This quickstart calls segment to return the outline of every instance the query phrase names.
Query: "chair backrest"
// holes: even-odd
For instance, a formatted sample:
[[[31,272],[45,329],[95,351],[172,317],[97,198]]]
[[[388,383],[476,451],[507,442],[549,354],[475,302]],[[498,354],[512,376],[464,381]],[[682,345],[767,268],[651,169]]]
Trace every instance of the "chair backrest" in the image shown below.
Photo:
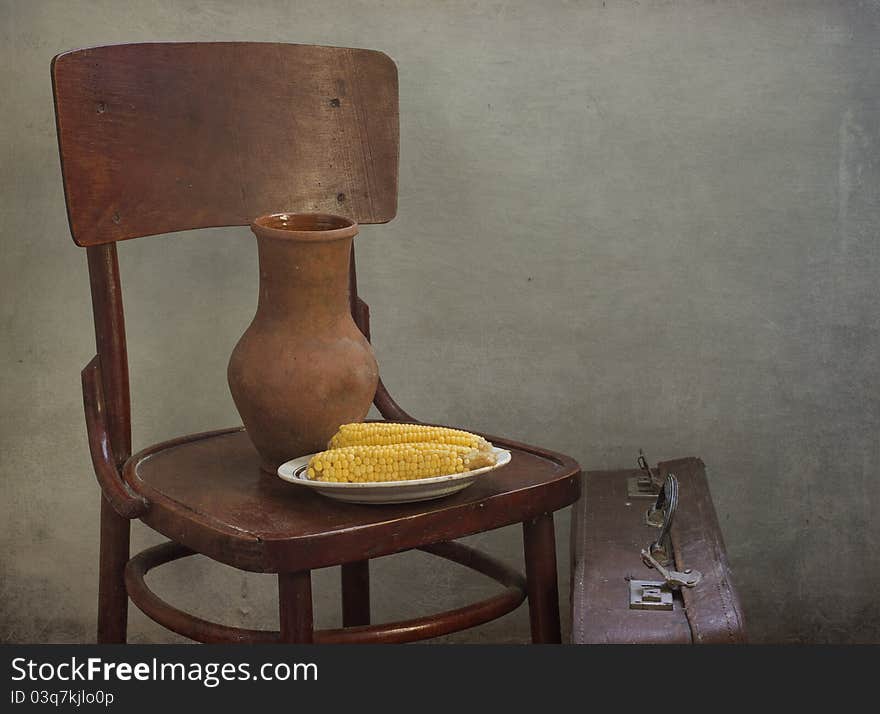
[[[257,215],[279,211],[316,211],[342,214],[362,223],[384,223],[396,214],[398,159],[398,97],[396,65],[382,52],[360,49],[268,43],[149,43],[98,47],[63,53],[53,60],[52,71],[60,152],[70,227],[74,240],[81,246],[98,245],[136,237],[211,226],[246,225]]]
[[[150,43],[98,47],[62,53],[51,61],[60,157],[72,239],[88,251],[100,378],[114,456],[118,465],[130,454],[130,415],[127,356],[116,241],[203,227],[246,225],[261,214],[282,211],[311,211],[341,214],[362,223],[384,223],[396,214],[398,162],[398,90],[396,64],[385,54],[371,50],[269,43]],[[357,300],[352,260],[352,301]]]

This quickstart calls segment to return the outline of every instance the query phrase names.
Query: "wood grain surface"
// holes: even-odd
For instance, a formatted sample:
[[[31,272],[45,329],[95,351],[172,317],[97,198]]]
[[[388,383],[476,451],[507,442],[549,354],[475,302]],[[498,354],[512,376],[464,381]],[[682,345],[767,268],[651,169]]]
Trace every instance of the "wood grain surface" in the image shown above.
[[[70,228],[75,241],[82,247],[200,227],[242,225],[263,214],[280,211],[323,212],[345,215],[361,223],[387,223],[396,214],[398,154],[398,90],[396,65],[384,53],[369,50],[269,43],[156,43],[107,46],[73,51],[56,57],[52,65],[58,132]]]

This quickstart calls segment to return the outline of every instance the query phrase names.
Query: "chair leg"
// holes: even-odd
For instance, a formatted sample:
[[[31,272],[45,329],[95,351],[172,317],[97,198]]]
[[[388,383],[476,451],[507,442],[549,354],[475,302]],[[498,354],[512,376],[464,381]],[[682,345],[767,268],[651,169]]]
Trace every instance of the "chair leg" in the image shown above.
[[[293,573],[278,573],[279,588],[280,638],[280,643],[313,643],[313,622],[311,580],[311,572],[307,570]]]
[[[524,548],[527,582],[527,591],[530,615],[531,633],[533,643],[561,643],[561,631],[559,610],[555,538],[553,517],[552,513],[547,513],[523,523]]]
[[[342,564],[341,569],[342,612],[343,627],[350,627],[366,625],[370,625],[370,591],[369,560]]]
[[[130,555],[130,521],[116,513],[106,498],[101,496],[98,607],[97,638],[98,644],[120,644],[126,642],[128,603],[128,598],[124,578],[124,569]]]

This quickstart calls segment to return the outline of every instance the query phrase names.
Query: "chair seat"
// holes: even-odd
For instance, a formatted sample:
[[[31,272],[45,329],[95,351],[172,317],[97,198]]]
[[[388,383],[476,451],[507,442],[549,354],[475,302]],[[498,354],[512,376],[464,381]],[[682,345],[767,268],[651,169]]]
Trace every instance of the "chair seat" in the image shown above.
[[[128,486],[148,499],[150,506],[141,520],[173,540],[218,561],[246,570],[261,572],[291,572],[363,560],[529,520],[541,514],[556,511],[574,502],[580,494],[580,468],[573,458],[487,435],[488,440],[511,451],[512,462],[481,477],[466,489],[442,499],[411,504],[369,505],[342,503],[288,483],[260,469],[258,456],[243,427],[188,436],[152,446],[129,458],[123,473]]]

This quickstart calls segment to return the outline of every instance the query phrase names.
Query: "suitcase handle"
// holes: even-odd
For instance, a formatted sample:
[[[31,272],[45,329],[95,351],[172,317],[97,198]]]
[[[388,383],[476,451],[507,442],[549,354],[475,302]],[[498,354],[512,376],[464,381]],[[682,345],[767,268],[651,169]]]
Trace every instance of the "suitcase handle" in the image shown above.
[[[646,520],[648,524],[661,529],[659,536],[651,547],[651,551],[665,549],[666,540],[669,534],[678,504],[679,498],[679,490],[677,478],[672,474],[668,474],[654,504],[646,513]]]
[[[648,548],[641,551],[641,557],[646,566],[657,570],[669,586],[690,588],[696,586],[702,578],[702,573],[688,568],[681,572],[669,569],[666,566],[673,562],[669,535],[679,500],[679,487],[677,478],[672,474],[668,474],[653,507],[648,509],[645,517],[648,524],[660,528],[659,536]]]

